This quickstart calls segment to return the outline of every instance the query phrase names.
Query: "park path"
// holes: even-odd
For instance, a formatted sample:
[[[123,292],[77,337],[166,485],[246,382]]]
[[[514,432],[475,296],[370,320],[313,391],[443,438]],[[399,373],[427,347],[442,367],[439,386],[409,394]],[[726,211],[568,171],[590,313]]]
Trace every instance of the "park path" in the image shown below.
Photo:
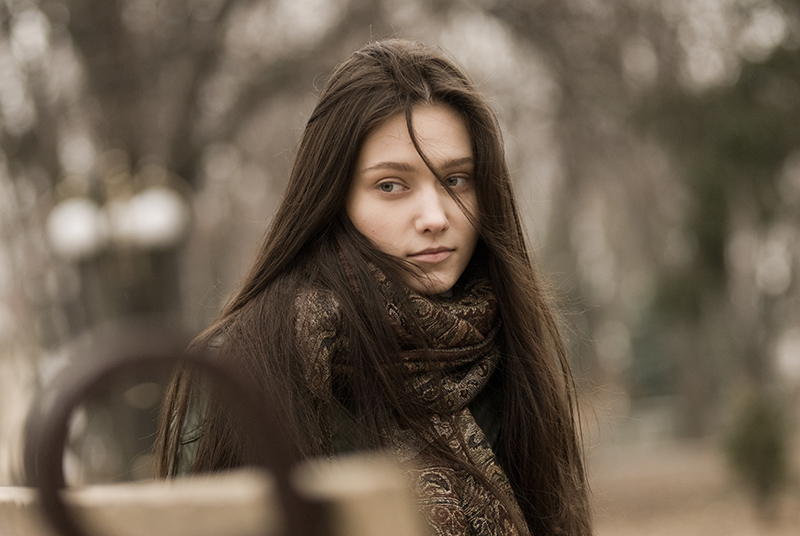
[[[620,446],[598,446],[588,453],[588,463],[593,496],[596,536],[800,536],[800,483],[795,479],[778,502],[771,523],[761,519],[744,491],[735,482],[716,443],[707,441],[655,441],[650,443]],[[794,448],[796,463],[800,457],[800,448]]]

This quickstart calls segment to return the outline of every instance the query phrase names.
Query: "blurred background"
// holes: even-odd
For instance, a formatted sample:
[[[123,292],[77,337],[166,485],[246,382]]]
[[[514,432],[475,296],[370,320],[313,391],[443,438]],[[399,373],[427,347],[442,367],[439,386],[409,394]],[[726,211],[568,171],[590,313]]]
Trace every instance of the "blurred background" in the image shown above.
[[[208,324],[246,269],[284,188],[296,143],[323,81],[336,63],[370,40],[397,35],[440,46],[462,64],[494,104],[504,130],[508,157],[533,247],[563,301],[580,391],[598,534],[797,534],[800,530],[800,444],[797,432],[800,364],[800,2],[792,0],[248,0],[3,0],[0,4],[0,485],[20,484],[24,419],[32,402],[101,324],[134,316],[159,315],[194,333]],[[73,419],[75,482],[140,478],[151,470],[147,452],[161,388],[157,381],[132,379],[130,384],[109,387],[108,399],[92,402]]]

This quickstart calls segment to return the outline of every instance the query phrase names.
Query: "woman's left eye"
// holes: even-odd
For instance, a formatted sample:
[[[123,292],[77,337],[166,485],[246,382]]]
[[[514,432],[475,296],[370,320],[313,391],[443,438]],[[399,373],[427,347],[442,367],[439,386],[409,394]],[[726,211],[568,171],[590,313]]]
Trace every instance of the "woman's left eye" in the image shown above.
[[[446,185],[452,188],[461,186],[465,184],[469,179],[468,177],[464,176],[452,176],[446,178],[445,181]]]

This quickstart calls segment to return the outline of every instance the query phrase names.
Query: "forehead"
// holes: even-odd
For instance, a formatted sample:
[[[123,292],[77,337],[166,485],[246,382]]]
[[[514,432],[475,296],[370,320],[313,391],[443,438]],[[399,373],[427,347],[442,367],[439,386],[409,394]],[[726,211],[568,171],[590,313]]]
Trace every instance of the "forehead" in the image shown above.
[[[411,120],[415,138],[426,157],[435,165],[441,164],[445,161],[472,157],[472,145],[467,126],[461,115],[449,106],[439,104],[415,106],[412,111]],[[402,162],[422,160],[411,139],[404,110],[394,114],[367,136],[360,151],[357,169],[362,170],[383,162]]]

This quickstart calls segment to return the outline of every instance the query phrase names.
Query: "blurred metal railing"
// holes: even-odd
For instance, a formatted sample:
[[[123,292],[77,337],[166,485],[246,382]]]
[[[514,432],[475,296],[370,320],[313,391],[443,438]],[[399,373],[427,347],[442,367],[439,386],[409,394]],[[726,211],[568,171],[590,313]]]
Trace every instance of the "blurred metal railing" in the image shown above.
[[[187,364],[205,374],[219,390],[222,401],[238,418],[254,448],[254,465],[266,470],[274,480],[279,509],[283,514],[281,534],[289,536],[327,536],[325,524],[321,522],[320,509],[310,500],[301,496],[291,482],[291,473],[299,460],[282,431],[269,393],[257,392],[249,380],[236,372],[200,354],[185,351],[185,339],[167,330],[148,326],[144,329],[133,329],[123,336],[96,344],[93,355],[70,366],[54,385],[42,395],[31,413],[27,434],[25,462],[29,484],[37,490],[40,507],[54,529],[63,536],[87,536],[84,526],[64,500],[65,480],[63,462],[71,415],[98,388],[124,376],[143,371],[151,372],[163,370],[166,375],[179,366]]]

